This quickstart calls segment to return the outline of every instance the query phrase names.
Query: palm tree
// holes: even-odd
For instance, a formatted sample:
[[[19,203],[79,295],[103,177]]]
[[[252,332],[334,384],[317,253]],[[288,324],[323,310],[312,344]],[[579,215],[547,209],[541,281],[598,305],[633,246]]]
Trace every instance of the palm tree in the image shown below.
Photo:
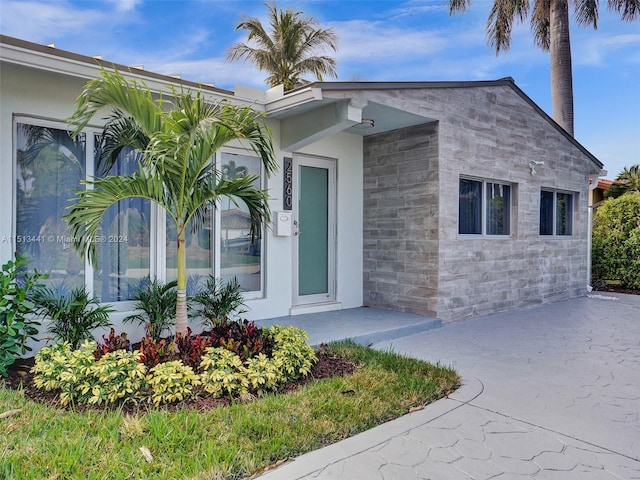
[[[529,16],[535,44],[544,50],[550,52],[552,111],[553,119],[573,136],[574,132],[573,97],[570,39],[569,28],[569,0],[498,0],[494,0],[487,24],[487,36],[489,44],[495,48],[497,55],[501,50],[508,51],[510,47],[512,29],[514,22],[522,22]],[[574,0],[570,3],[575,7],[575,17],[578,24],[585,27],[591,25],[596,29],[598,24],[599,0]],[[632,21],[638,17],[640,10],[640,2],[636,0],[608,0],[608,10],[620,13],[623,20]],[[449,0],[450,13],[463,13],[471,4],[471,0]]]
[[[196,230],[203,225],[207,209],[225,195],[248,206],[251,222],[251,233],[255,238],[259,233],[262,222],[270,219],[267,192],[251,186],[257,175],[249,175],[232,180],[224,178],[211,160],[217,149],[233,140],[244,141],[261,159],[268,174],[275,172],[276,164],[269,130],[262,120],[261,115],[250,108],[233,106],[223,102],[215,104],[207,103],[201,93],[196,94],[173,91],[169,99],[165,96],[155,97],[148,87],[127,80],[118,72],[111,73],[103,71],[100,77],[88,82],[77,101],[76,110],[68,122],[75,127],[74,135],[79,133],[100,109],[109,108],[112,112],[105,125],[102,137],[106,146],[102,150],[112,163],[124,146],[136,147],[141,153],[142,160],[138,171],[128,175],[108,176],[84,182],[88,188],[76,192],[76,198],[64,218],[68,221],[76,249],[87,255],[93,265],[97,263],[95,238],[103,216],[110,206],[123,199],[137,197],[147,199],[161,206],[175,225],[177,233],[177,275],[176,332],[185,332],[187,327],[186,287],[187,283],[186,254],[186,229]]]
[[[637,164],[630,167],[624,167],[623,171],[617,176],[616,180],[612,185],[607,192],[607,198],[616,198],[628,192],[640,192],[640,164]]]
[[[228,48],[227,61],[234,61],[239,59],[250,60],[261,70],[270,73],[265,82],[272,87],[283,84],[286,91],[309,81],[301,77],[306,74],[312,74],[317,80],[322,81],[324,75],[337,77],[335,59],[328,56],[316,55],[316,52],[329,48],[337,52],[337,37],[332,29],[321,29],[313,17],[302,17],[302,12],[296,12],[290,8],[278,10],[275,4],[265,4],[269,11],[270,33],[265,30],[258,18],[246,18],[236,26],[236,30],[242,29],[248,31],[248,40],[251,44],[238,43]]]

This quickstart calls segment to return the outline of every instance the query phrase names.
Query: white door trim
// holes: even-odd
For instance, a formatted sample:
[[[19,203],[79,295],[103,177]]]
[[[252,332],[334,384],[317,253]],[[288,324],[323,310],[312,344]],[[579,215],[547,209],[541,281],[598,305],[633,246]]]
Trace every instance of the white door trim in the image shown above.
[[[294,224],[293,247],[293,260],[292,264],[293,276],[293,306],[310,306],[324,304],[333,304],[336,300],[336,282],[337,222],[337,193],[336,160],[331,158],[307,155],[293,154],[293,162],[293,217]],[[305,295],[299,295],[299,243],[300,233],[304,234],[304,226],[299,224],[299,200],[300,166],[304,166],[327,169],[328,173],[328,253],[327,283],[328,292],[319,294]]]

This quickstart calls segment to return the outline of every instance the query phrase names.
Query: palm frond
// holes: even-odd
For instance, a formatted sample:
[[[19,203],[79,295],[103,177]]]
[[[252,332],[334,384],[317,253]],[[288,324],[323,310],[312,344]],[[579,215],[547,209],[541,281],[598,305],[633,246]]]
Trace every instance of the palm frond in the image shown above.
[[[636,19],[640,16],[640,0],[608,0],[608,9],[614,12],[621,14],[621,18],[626,21],[632,21]]]
[[[534,2],[534,9],[531,18],[531,29],[534,35],[534,44],[543,50],[548,51],[550,47],[550,0],[538,0]]]
[[[95,266],[97,262],[97,249],[96,240],[101,221],[108,208],[119,201],[129,198],[144,198],[166,207],[164,187],[161,178],[147,175],[141,170],[131,175],[114,176],[82,182],[90,188],[75,191],[76,197],[68,207],[69,211],[63,218],[68,224],[75,248],[82,254],[87,255],[90,262]]]
[[[110,107],[120,112],[126,112],[138,125],[141,130],[148,136],[152,133],[160,130],[162,123],[162,99],[156,101],[148,87],[133,80],[129,82],[119,71],[109,72],[103,70],[99,78],[89,81],[76,101],[76,110],[68,120],[69,124],[75,127],[73,131],[74,136],[81,132],[100,109]]]
[[[105,176],[117,162],[120,155],[124,150],[131,149],[141,152],[145,151],[149,142],[149,137],[140,127],[138,123],[131,117],[126,115],[121,112],[117,112],[109,116],[98,141],[98,158],[96,168],[97,175]]]
[[[574,0],[575,14],[575,18],[577,23],[582,26],[587,26],[592,25],[594,29],[597,29],[598,23],[599,11],[598,13],[599,5],[598,0]]]
[[[508,51],[510,48],[511,36],[514,20],[522,21],[526,16],[528,9],[528,0],[495,0],[490,13],[487,23],[487,41],[496,51],[497,56],[501,51]]]

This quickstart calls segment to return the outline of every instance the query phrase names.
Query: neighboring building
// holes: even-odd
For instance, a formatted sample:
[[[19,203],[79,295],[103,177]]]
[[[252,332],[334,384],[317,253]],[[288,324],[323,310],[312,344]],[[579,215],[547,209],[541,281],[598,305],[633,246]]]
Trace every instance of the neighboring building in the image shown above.
[[[189,241],[189,273],[212,274],[225,278],[238,277],[245,288],[250,320],[367,305],[454,320],[579,296],[586,293],[588,245],[587,203],[590,177],[597,177],[603,165],[528,98],[510,79],[473,82],[347,82],[317,83],[285,93],[281,87],[263,91],[240,87],[232,92],[156,74],[4,36],[0,37],[0,86],[0,169],[13,174],[0,177],[0,199],[6,212],[0,219],[0,262],[5,263],[16,249],[31,254],[39,269],[50,272],[53,281],[84,285],[119,311],[114,320],[127,315],[133,304],[127,300],[137,279],[149,275],[167,279],[175,276],[175,249],[161,211],[139,200],[118,206],[105,218],[98,270],[73,253],[60,216],[79,180],[100,171],[94,160],[95,137],[100,131],[100,123],[92,124],[76,142],[69,139],[66,122],[86,81],[97,76],[101,67],[117,69],[157,90],[175,86],[201,91],[214,102],[223,99],[266,112],[280,166],[278,173],[261,181],[269,189],[275,222],[258,245],[244,245],[242,211],[224,202],[210,216],[210,225]],[[260,173],[260,159],[235,144],[217,154],[219,167]],[[131,152],[109,173],[125,173],[136,164]]]

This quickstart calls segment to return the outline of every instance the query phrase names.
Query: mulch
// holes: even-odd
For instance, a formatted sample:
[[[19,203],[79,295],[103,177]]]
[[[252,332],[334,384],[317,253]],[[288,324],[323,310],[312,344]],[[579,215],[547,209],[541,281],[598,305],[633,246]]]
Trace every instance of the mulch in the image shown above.
[[[43,404],[60,409],[74,410],[78,412],[90,410],[110,410],[121,409],[124,413],[133,414],[156,408],[145,404],[134,405],[130,404],[119,406],[98,406],[80,405],[61,407],[58,402],[57,394],[37,388],[33,382],[33,375],[29,372],[34,363],[34,357],[25,359],[19,359],[12,365],[8,367],[9,376],[4,379],[5,387],[12,389],[22,389],[26,397],[35,402]],[[287,393],[312,382],[337,376],[345,376],[353,374],[357,368],[356,364],[349,360],[338,356],[331,355],[321,346],[316,352],[318,359],[308,376],[288,383],[281,387],[279,393]],[[194,398],[173,404],[164,405],[160,408],[171,411],[186,409],[204,411],[231,404],[231,399],[227,397],[213,398],[203,391]],[[240,399],[242,401],[251,401],[256,398],[250,394]]]

